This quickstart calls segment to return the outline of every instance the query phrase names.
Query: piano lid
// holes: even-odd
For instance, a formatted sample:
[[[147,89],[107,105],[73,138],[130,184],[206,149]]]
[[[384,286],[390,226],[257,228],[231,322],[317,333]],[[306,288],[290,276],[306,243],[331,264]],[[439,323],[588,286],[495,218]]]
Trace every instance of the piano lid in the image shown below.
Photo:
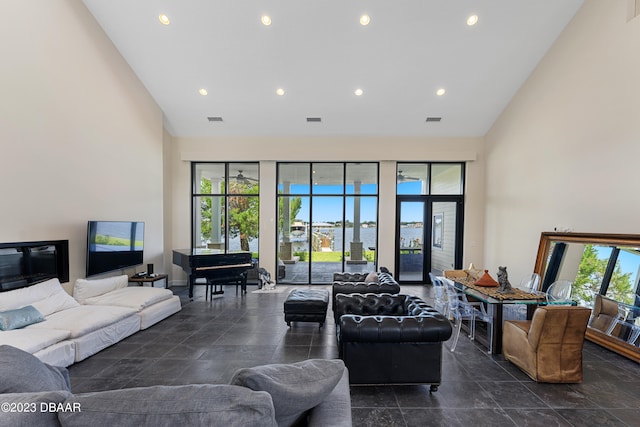
[[[218,249],[200,248],[193,248],[191,249],[174,249],[173,251],[181,254],[185,256],[211,255],[220,254],[232,255],[235,254],[245,254],[250,252],[242,251],[228,252],[226,253],[222,250]]]

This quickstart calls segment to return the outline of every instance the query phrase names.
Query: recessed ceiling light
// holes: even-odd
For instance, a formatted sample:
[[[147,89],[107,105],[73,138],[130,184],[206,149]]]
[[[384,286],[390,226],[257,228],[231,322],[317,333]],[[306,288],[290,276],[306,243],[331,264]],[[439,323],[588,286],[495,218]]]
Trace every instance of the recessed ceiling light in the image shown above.
[[[164,25],[168,25],[170,24],[170,20],[168,16],[165,14],[160,14],[158,17],[159,21]]]
[[[359,21],[361,25],[365,26],[369,24],[371,19],[369,15],[365,14],[360,17]]]
[[[363,90],[359,88],[355,90],[354,93],[357,96],[361,96],[363,94]]]
[[[276,94],[280,96],[283,96],[285,94],[285,90],[283,88],[279,88],[276,90]]]
[[[443,88],[441,88],[437,90],[436,93],[439,96],[443,96],[446,92],[447,91]]]
[[[200,88],[202,89],[198,89],[200,90],[198,91],[200,95],[205,96],[209,93],[208,92],[205,88]]]
[[[272,22],[271,17],[267,15],[263,15],[261,18],[261,20],[262,24],[266,26],[270,26]]]
[[[478,21],[478,16],[474,14],[474,15],[469,16],[467,20],[467,24],[468,26],[472,26],[476,24]]]

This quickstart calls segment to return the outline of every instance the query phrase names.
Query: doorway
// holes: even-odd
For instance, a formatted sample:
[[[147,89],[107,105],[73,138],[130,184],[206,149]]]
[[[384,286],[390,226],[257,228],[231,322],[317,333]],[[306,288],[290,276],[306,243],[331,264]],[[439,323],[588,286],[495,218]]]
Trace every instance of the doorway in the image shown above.
[[[398,282],[409,284],[429,283],[429,272],[441,275],[444,270],[461,268],[462,256],[464,199],[463,191],[464,163],[398,163],[397,178],[397,219],[396,223],[395,272]]]
[[[333,273],[341,271],[355,272],[376,271],[376,259],[378,207],[378,164],[369,162],[355,163],[318,162],[312,163],[284,163],[278,163],[278,260],[284,274],[279,278],[278,283],[305,284],[327,284],[333,282]]]
[[[405,197],[398,198],[398,212],[396,254],[396,275],[400,283],[429,283],[428,274],[432,272],[440,274],[445,270],[460,268],[462,258],[461,247],[462,224],[461,219],[462,202],[457,200],[447,200],[435,201],[431,196]]]

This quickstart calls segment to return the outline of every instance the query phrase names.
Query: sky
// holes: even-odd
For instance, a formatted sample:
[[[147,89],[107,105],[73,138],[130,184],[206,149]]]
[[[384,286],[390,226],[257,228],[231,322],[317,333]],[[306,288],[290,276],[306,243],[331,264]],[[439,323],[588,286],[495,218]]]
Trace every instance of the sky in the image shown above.
[[[631,278],[633,284],[637,283],[638,270],[640,266],[640,255],[637,254],[630,251],[625,251],[624,248],[619,248],[621,249],[618,256],[618,263],[620,266],[623,273],[631,273]],[[609,259],[611,252],[611,247],[598,246],[594,246],[600,259]]]

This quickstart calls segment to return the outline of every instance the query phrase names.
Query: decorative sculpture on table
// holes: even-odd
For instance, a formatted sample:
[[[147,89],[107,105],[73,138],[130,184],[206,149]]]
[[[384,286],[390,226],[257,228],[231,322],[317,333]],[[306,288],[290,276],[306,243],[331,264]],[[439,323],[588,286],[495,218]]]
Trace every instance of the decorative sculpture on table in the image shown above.
[[[498,270],[497,275],[499,286],[497,292],[502,293],[512,293],[514,292],[510,283],[508,279],[507,267],[498,266]]]
[[[484,274],[480,277],[474,282],[474,285],[485,287],[495,287],[499,286],[499,283],[494,280],[490,275],[488,272],[488,270],[484,270]]]
[[[483,273],[481,269],[477,269],[474,265],[474,263],[470,263],[469,267],[464,271],[467,273],[468,277],[475,280],[481,278],[482,274]]]

